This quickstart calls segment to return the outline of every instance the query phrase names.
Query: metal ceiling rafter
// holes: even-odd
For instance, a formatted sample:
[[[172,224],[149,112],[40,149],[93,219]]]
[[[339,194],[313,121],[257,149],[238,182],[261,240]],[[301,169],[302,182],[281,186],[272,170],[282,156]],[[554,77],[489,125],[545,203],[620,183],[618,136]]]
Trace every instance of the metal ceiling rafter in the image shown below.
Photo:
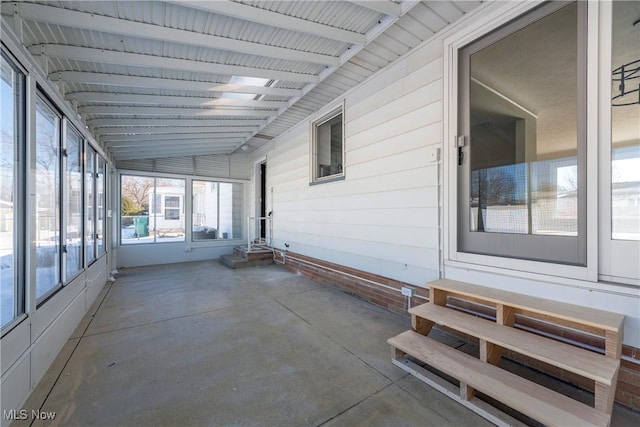
[[[157,127],[103,127],[93,128],[96,133],[100,135],[102,139],[107,140],[107,136],[124,135],[155,135],[160,137],[164,135],[177,133],[182,134],[193,134],[223,132],[248,132],[257,129],[258,125],[250,126],[226,126],[190,127],[175,127],[171,126]]]
[[[219,140],[205,139],[196,139],[198,140],[171,141],[158,141],[124,142],[119,142],[115,144],[105,145],[111,151],[115,150],[120,151],[151,150],[156,149],[159,151],[164,150],[169,150],[173,149],[180,150],[187,144],[195,149],[219,148],[220,146],[229,147],[236,143],[234,139]]]
[[[111,128],[115,129],[119,128],[134,127],[150,127],[161,129],[165,127],[188,127],[196,129],[199,127],[219,125],[220,126],[254,126],[258,127],[266,123],[266,120],[255,118],[231,119],[224,118],[222,119],[213,118],[203,119],[171,119],[163,117],[153,118],[104,118],[90,119],[85,122],[94,129],[103,128],[107,129]]]
[[[161,157],[186,157],[193,158],[194,156],[205,155],[226,155],[228,145],[222,145],[214,147],[197,147],[187,153],[182,148],[170,147],[155,150],[148,148],[141,149],[137,148],[124,148],[109,150],[113,153],[116,160],[141,159],[151,159]]]
[[[185,7],[202,10],[213,13],[288,30],[318,36],[329,39],[355,44],[360,44],[365,43],[366,39],[365,35],[358,33],[279,13],[264,9],[230,1],[174,1],[172,3]]]
[[[117,151],[113,152],[114,159],[123,161],[128,160],[147,159],[151,156],[155,158],[184,157],[185,155],[183,148],[169,151],[138,150],[130,152],[119,152]],[[201,155],[227,155],[229,149],[224,147],[214,148],[216,149],[209,148],[189,150],[188,157],[191,157]]]
[[[192,133],[180,133],[180,132],[161,134],[148,134],[126,135],[109,135],[101,137],[100,140],[106,144],[113,142],[149,141],[176,140],[176,141],[185,140],[209,139],[214,140],[218,139],[241,138],[245,138],[248,134],[248,132],[236,131],[238,132],[204,132],[196,134]]]
[[[237,139],[229,138],[224,139],[200,138],[201,139],[196,139],[176,141],[172,140],[148,141],[120,141],[104,145],[110,149],[132,149],[163,148],[181,148],[187,144],[196,148],[205,148],[209,146],[218,146],[222,145],[229,146],[236,143]]]
[[[121,65],[148,68],[170,69],[184,71],[245,76],[296,82],[314,83],[318,81],[318,75],[243,66],[237,65],[231,65],[151,55],[82,47],[57,44],[40,44],[29,47],[29,52],[37,56],[42,54],[50,58],[54,58]]]
[[[272,110],[265,111],[259,110],[208,108],[204,109],[200,108],[158,107],[132,106],[114,106],[91,105],[78,108],[80,114],[122,116],[130,118],[130,116],[160,116],[165,115],[187,117],[213,117],[217,116],[226,117],[233,116],[241,118],[246,117],[258,117],[265,118],[276,112]]]
[[[394,24],[420,2],[420,0],[405,0],[400,4],[401,8],[401,12],[399,16],[388,16],[384,18],[373,28],[366,33],[366,42],[360,45],[353,45],[340,56],[340,66],[328,67],[318,75],[318,82],[307,84],[302,90],[302,96],[291,98],[288,102],[288,106],[279,109],[277,113],[269,117],[265,125],[255,132],[254,136],[276,119],[308,93],[319,85],[323,81],[365,48],[369,44],[374,41],[377,37]],[[239,146],[234,152],[240,148]]]
[[[229,106],[248,107],[268,109],[277,109],[286,105],[286,101],[268,101],[245,99],[192,97],[165,95],[153,95],[125,94],[106,92],[73,92],[66,95],[67,99],[76,101],[80,103],[146,104],[193,106],[205,107],[214,106]]]
[[[199,33],[156,25],[132,21],[123,22],[122,19],[82,12],[45,5],[30,3],[18,3],[19,14],[23,19],[81,29],[176,43],[213,49],[245,53],[251,55],[326,65],[337,65],[339,59],[333,56],[297,50]]]
[[[361,0],[346,0],[349,2],[376,12],[378,12],[388,16],[395,17],[399,17],[402,12],[402,7],[398,4],[391,1],[383,0],[385,1],[377,0],[373,1],[369,0],[359,1]]]
[[[73,83],[96,84],[110,86],[165,89],[210,92],[225,92],[259,94],[278,96],[300,96],[303,91],[296,89],[276,88],[272,87],[214,83],[161,78],[99,73],[91,72],[69,71],[59,71],[49,74],[49,78],[54,81],[63,81],[67,83]]]

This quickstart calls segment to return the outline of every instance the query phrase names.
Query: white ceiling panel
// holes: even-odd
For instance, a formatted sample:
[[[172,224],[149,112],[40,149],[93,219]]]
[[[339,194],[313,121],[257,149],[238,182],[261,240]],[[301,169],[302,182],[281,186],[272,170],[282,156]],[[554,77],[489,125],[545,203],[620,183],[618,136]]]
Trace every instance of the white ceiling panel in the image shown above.
[[[210,166],[219,172],[230,173],[229,159],[246,154],[300,122],[466,13],[479,6],[480,1],[415,1],[411,0],[289,1],[127,1],[115,0],[93,1],[25,1],[17,2],[18,14],[14,15],[14,2],[2,2],[2,24],[15,29],[16,19],[22,22],[21,42],[27,47],[89,127],[119,164],[169,170],[173,161],[177,170],[195,170]],[[194,167],[193,159],[204,159]],[[248,80],[244,77],[257,77],[263,80]]]

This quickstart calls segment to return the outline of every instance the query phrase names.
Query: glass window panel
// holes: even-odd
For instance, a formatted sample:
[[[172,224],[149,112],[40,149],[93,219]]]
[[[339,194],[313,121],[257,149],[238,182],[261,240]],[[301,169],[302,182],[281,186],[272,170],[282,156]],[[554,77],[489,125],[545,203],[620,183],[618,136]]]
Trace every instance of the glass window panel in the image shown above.
[[[19,186],[20,163],[16,160],[24,137],[22,130],[24,115],[24,76],[14,68],[9,60],[3,54],[1,64],[0,96],[1,102],[0,128],[1,132],[0,139],[0,327],[3,327],[20,314],[24,312],[23,299],[23,278],[16,267],[22,263],[18,264],[18,258],[22,258],[17,243],[20,233],[20,219],[17,214],[21,200],[18,190]]]
[[[640,51],[638,47],[640,27],[632,22],[640,16],[640,3],[628,1],[614,1],[612,5],[613,9],[612,21],[613,25],[612,44],[612,163],[612,191],[612,238],[618,240],[640,240]]]
[[[220,238],[226,239],[237,238],[241,238],[241,214],[242,184],[238,183],[220,183],[220,222],[219,226],[220,234]]]
[[[36,282],[36,298],[40,298],[60,283],[60,214],[59,210],[60,204],[60,160],[59,156],[60,138],[60,118],[44,100],[38,96],[36,102],[35,170],[36,227],[34,231]]]
[[[65,278],[67,282],[82,269],[82,238],[83,232],[82,183],[83,179],[82,174],[82,139],[78,132],[74,130],[71,126],[67,126],[66,139],[67,162],[66,165],[66,187],[64,204],[66,211],[66,231],[65,235],[66,255],[66,265]]]
[[[468,45],[460,50],[460,135],[465,135],[468,146],[459,150],[460,212],[458,242],[460,251],[581,265],[585,263],[586,249],[583,244],[585,218],[578,213],[586,210],[583,186],[579,185],[585,177],[584,144],[581,140],[584,94],[584,65],[582,52],[583,16],[584,7],[575,2],[567,5],[548,3]]]
[[[164,200],[164,211],[161,210],[163,206],[162,202],[159,203],[160,210],[156,209],[154,214],[156,238],[156,242],[176,242],[185,240],[185,220],[184,211],[185,189],[185,179],[156,178],[156,186],[155,190],[156,196],[156,202],[159,200]]]
[[[242,183],[227,183],[193,180],[192,185],[192,210],[193,214],[192,231],[192,241],[202,241],[214,239],[229,239],[242,237],[241,229],[242,225]]]
[[[470,114],[470,153],[472,188],[471,197],[471,231],[534,234],[577,234],[577,216],[570,217],[566,212],[577,211],[577,174],[570,187],[559,185],[557,167],[569,163],[576,167],[577,139],[577,84],[566,84],[576,80],[577,70],[576,47],[577,41],[576,6],[565,8],[516,32],[472,54],[470,59],[471,81]],[[547,34],[554,38],[552,28],[562,27],[562,43],[554,43],[553,52],[545,48],[553,41]],[[513,60],[513,51],[526,50],[527,54]]]
[[[218,183],[214,182],[192,180],[192,240],[197,241],[215,239],[219,238],[218,227],[219,206],[218,199]]]
[[[97,156],[96,192],[96,248],[98,257],[105,253],[104,233],[105,219],[105,203],[106,199],[105,190],[105,170],[106,166],[105,162],[101,157]]]
[[[96,257],[95,246],[95,198],[94,194],[95,190],[95,151],[89,147],[87,150],[86,165],[86,176],[85,180],[86,192],[86,226],[85,235],[86,251],[87,265],[94,261]]]
[[[314,135],[313,139],[314,149],[314,181],[333,176],[338,176],[343,174],[343,132],[342,113],[335,115],[327,120],[319,122],[314,128]]]
[[[148,177],[128,175],[121,175],[121,245],[129,244],[150,243],[154,243],[154,224],[153,219],[149,214],[150,201],[154,199],[154,178]]]

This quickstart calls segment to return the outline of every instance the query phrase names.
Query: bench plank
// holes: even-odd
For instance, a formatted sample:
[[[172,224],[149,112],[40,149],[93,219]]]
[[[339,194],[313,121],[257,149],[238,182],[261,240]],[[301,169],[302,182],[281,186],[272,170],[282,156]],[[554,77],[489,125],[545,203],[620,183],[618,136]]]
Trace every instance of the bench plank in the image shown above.
[[[500,346],[558,367],[596,381],[604,385],[610,386],[618,371],[619,361],[603,355],[533,334],[528,332],[497,324],[493,322],[447,308],[431,304],[423,304],[410,308],[409,313],[420,318],[424,318],[442,325]]]
[[[387,340],[390,345],[447,374],[526,415],[530,416],[550,426],[587,425],[608,426],[610,417],[604,413],[565,396],[487,363],[412,331],[407,331]]]
[[[447,279],[439,279],[428,283],[428,286],[461,295],[472,297],[480,297],[484,300],[513,307],[534,313],[578,323],[595,328],[613,332],[619,335],[625,315],[541,298],[516,293]]]

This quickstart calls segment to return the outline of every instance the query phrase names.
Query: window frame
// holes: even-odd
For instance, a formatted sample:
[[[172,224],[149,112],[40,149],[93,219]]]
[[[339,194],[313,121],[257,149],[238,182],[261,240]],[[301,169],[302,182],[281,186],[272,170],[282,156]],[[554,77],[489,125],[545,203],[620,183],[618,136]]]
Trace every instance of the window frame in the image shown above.
[[[62,153],[63,161],[62,175],[64,175],[62,182],[62,218],[62,228],[64,231],[62,251],[62,278],[63,286],[69,283],[83,272],[85,264],[85,241],[84,237],[85,229],[85,208],[84,204],[85,198],[84,194],[85,184],[84,173],[85,143],[85,139],[80,131],[65,117],[63,117],[63,122],[62,139],[63,149]],[[79,237],[80,235],[80,268],[67,278],[67,236],[69,205],[67,202],[70,196],[68,193],[69,187],[69,180],[67,179],[68,167],[68,136],[69,132],[75,133],[79,139],[78,149],[80,154],[80,197],[81,211]]]
[[[190,182],[190,198],[191,202],[190,207],[191,216],[190,231],[190,242],[196,244],[205,242],[244,239],[244,234],[242,216],[242,207],[240,211],[237,225],[240,236],[234,236],[225,238],[221,236],[226,232],[221,232],[221,219],[222,215],[221,196],[221,192],[222,184],[226,184],[231,185],[231,202],[232,218],[231,225],[233,235],[234,226],[233,215],[235,185],[239,185],[239,192],[242,199],[244,196],[244,184],[241,182],[226,181],[207,178],[193,178]],[[216,191],[216,209],[215,238],[195,239],[194,234],[195,198],[194,183],[205,183],[208,187],[215,183]]]
[[[107,250],[106,237],[107,224],[106,223],[107,182],[106,178],[107,174],[107,163],[101,155],[96,151],[96,156],[95,160],[96,170],[94,181],[95,217],[95,234],[94,238],[95,244],[95,251],[96,259],[98,259],[106,254]],[[98,239],[100,230],[102,233],[102,238]],[[99,189],[103,190],[101,196],[97,190]],[[101,188],[97,187],[100,183]]]
[[[443,197],[443,228],[442,232],[443,250],[441,261],[445,274],[448,267],[471,269],[480,271],[512,275],[537,279],[572,283],[573,279],[597,282],[598,244],[597,229],[598,167],[598,114],[596,108],[586,108],[586,167],[587,171],[585,188],[587,205],[586,232],[586,266],[579,266],[462,252],[457,247],[458,187],[457,167],[458,155],[457,143],[458,125],[458,57],[460,49],[489,33],[539,7],[540,3],[489,3],[473,15],[472,19],[467,19],[460,23],[459,31],[445,38],[443,44],[443,84],[444,88],[443,101],[444,156],[443,167],[444,188]],[[598,57],[598,35],[596,31],[588,32],[589,27],[598,26],[598,4],[587,3],[586,66],[587,105],[598,103],[597,76],[592,70],[597,69]]]
[[[346,164],[345,166],[346,152],[345,119],[345,106],[343,100],[338,107],[332,108],[329,112],[310,122],[310,133],[311,137],[310,152],[310,185],[314,185],[324,183],[337,181],[345,179]],[[342,168],[341,172],[322,177],[319,177],[318,150],[318,131],[319,127],[339,116],[341,116],[342,147],[341,152]]]
[[[96,241],[96,186],[97,152],[87,141],[85,146],[84,178],[84,209],[85,213],[84,224],[84,233],[83,237],[85,248],[84,256],[85,258],[85,268],[89,267],[98,259]],[[89,197],[89,191],[91,191],[91,200]]]
[[[187,240],[188,228],[190,224],[185,208],[185,202],[187,195],[187,186],[190,180],[185,177],[178,175],[162,175],[144,172],[145,171],[121,171],[118,175],[118,194],[119,200],[118,221],[118,246],[129,247],[144,245],[167,244],[184,244]],[[153,240],[148,242],[132,243],[123,242],[122,229],[122,202],[123,194],[122,189],[124,177],[132,177],[153,179],[153,188],[148,194],[150,198],[147,214],[149,231],[153,230]],[[184,234],[182,240],[164,241],[159,240],[158,220],[163,221],[177,221],[174,219],[165,219],[165,205],[166,195],[157,192],[158,184],[158,180],[172,180],[183,181],[183,194],[179,195],[173,194],[169,194],[170,197],[174,196],[179,198],[179,207],[174,209],[179,210],[178,222],[184,218]]]
[[[18,212],[26,212],[26,194],[25,190],[27,181],[26,175],[28,167],[27,150],[27,124],[28,72],[3,44],[0,49],[0,57],[19,77],[19,93],[13,95],[13,103],[16,114],[14,124],[14,159],[12,175],[12,180],[14,195],[13,222],[14,232],[12,233],[13,255],[13,318],[4,324],[0,324],[0,335],[4,335],[10,331],[27,316],[26,283],[27,276],[26,265],[28,241],[26,222],[26,215],[18,215]]]
[[[61,289],[63,288],[63,239],[62,232],[63,228],[62,217],[63,219],[62,193],[64,185],[63,176],[63,158],[62,153],[64,126],[64,115],[56,105],[49,97],[43,88],[37,85],[33,103],[34,111],[34,125],[37,130],[37,104],[39,100],[50,109],[53,114],[58,118],[57,152],[56,165],[58,173],[56,177],[57,193],[56,206],[58,218],[56,220],[58,234],[56,242],[58,248],[57,257],[57,283],[42,294],[38,296],[37,289],[37,279],[34,279],[34,286],[35,292],[33,296],[36,302],[36,308],[39,308]],[[37,181],[34,177],[38,174],[35,165],[37,154],[37,131],[34,132],[32,142],[33,146],[33,150],[31,158],[34,178],[32,192],[37,195]],[[37,260],[35,241],[35,235],[32,234],[30,241],[32,247],[31,254],[32,259]],[[37,263],[32,262],[34,277],[36,277],[38,268]],[[38,232],[37,225],[32,232]],[[33,206],[37,209],[37,203]]]
[[[469,213],[470,187],[470,152],[471,144],[467,144],[471,131],[469,127],[470,95],[470,59],[473,54],[478,52],[557,12],[571,4],[561,2],[543,4],[491,31],[459,49],[458,83],[460,88],[458,94],[458,135],[464,135],[466,146],[457,148],[464,154],[462,165],[458,166],[458,249],[465,252],[499,257],[531,260],[549,263],[582,266],[586,265],[586,148],[585,144],[586,112],[586,5],[576,2],[578,23],[577,34],[577,76],[573,84],[582,89],[577,91],[576,158],[578,169],[578,203],[577,236],[562,236],[535,234],[520,234],[481,232],[469,230],[470,217]],[[530,179],[536,175],[529,175],[529,168],[525,168]],[[522,165],[531,165],[528,161]]]

